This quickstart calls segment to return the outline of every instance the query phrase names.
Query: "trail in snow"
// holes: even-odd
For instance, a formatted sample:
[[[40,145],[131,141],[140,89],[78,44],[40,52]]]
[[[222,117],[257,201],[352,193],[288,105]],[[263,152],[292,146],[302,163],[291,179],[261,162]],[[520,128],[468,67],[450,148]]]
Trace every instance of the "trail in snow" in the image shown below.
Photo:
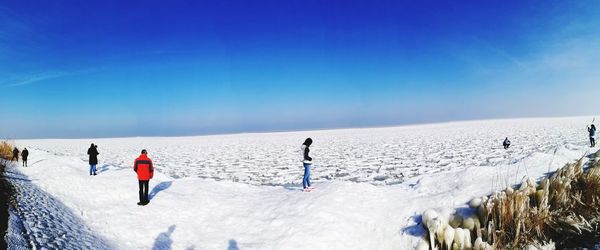
[[[106,239],[90,230],[83,221],[60,201],[40,189],[26,176],[16,171],[14,166],[6,169],[5,177],[11,182],[17,194],[16,201],[17,205],[16,210],[11,207],[11,227],[13,231],[9,233],[8,239],[12,247],[25,247],[63,249],[80,249],[82,248],[107,249],[111,248]]]

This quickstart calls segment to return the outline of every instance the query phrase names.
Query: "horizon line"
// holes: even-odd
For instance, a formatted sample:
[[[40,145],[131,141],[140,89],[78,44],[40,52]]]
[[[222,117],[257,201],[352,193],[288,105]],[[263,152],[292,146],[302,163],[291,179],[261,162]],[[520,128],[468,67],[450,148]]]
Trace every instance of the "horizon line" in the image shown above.
[[[490,118],[478,118],[458,120],[439,121],[429,122],[381,125],[367,126],[332,127],[301,129],[258,131],[227,132],[219,133],[206,133],[173,135],[149,135],[127,136],[111,136],[89,137],[75,137],[59,138],[55,137],[37,138],[12,138],[0,139],[3,141],[30,140],[69,140],[92,139],[112,139],[135,138],[166,138],[189,137],[221,136],[228,135],[255,134],[285,133],[298,132],[326,131],[335,130],[367,129],[393,128],[398,127],[424,126],[429,125],[435,125],[455,123],[482,121],[518,120],[533,119],[569,118],[576,118],[593,117],[594,120],[595,117],[600,115],[574,115],[572,116],[525,116]]]

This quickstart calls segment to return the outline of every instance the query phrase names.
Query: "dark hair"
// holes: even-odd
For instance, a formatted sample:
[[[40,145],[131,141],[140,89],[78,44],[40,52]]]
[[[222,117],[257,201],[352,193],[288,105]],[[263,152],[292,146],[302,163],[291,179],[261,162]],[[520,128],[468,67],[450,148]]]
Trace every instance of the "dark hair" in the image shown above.
[[[141,154],[147,154],[147,153],[146,149],[142,149]]]
[[[594,124],[591,125],[591,126],[594,130],[596,128]]]
[[[308,138],[304,141],[303,145],[310,146],[312,144],[313,140],[310,138]]]
[[[94,143],[91,143],[91,147],[95,146],[94,145]]]

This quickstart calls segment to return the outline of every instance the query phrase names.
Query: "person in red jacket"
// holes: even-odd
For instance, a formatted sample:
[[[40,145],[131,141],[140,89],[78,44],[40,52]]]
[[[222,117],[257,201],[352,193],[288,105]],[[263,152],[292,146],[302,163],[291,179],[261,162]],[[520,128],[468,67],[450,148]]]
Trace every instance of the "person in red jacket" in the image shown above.
[[[151,159],[149,159],[147,155],[147,150],[143,149],[140,156],[135,160],[134,165],[134,170],[137,174],[138,179],[139,183],[139,196],[140,202],[136,203],[139,205],[147,205],[149,202],[148,196],[148,192],[149,180],[153,178],[153,174],[154,170],[153,165]]]

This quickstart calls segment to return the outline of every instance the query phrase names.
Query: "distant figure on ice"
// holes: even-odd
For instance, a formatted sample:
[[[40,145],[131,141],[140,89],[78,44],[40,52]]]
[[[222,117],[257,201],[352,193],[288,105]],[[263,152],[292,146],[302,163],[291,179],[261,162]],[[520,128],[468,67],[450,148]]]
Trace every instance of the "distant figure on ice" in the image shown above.
[[[97,155],[99,155],[99,153],[97,149],[97,145],[95,145],[92,143],[87,153],[89,156],[90,174],[91,175],[96,175],[96,166],[98,163]]]
[[[504,141],[503,142],[504,149],[508,149],[510,146],[510,140],[506,137]]]
[[[303,181],[303,187],[305,192],[311,191],[310,176],[311,173],[310,170],[312,162],[312,158],[309,156],[309,152],[310,152],[309,148],[312,143],[313,142],[311,138],[307,138],[303,144],[302,143],[301,149],[303,157],[304,174]]]
[[[25,147],[21,153],[21,155],[23,162],[23,166],[26,167],[27,167],[27,165],[28,151]]]
[[[153,165],[151,159],[147,155],[147,150],[143,149],[140,156],[135,160],[134,165],[134,170],[137,174],[139,185],[139,200],[138,205],[147,205],[149,202],[148,196],[149,180],[153,178]]]
[[[18,163],[19,155],[19,150],[15,147],[13,150],[13,156],[12,160],[16,160]]]
[[[591,147],[595,147],[596,143],[595,140],[595,136],[596,128],[594,124],[592,124],[591,127],[589,127],[587,128],[589,133],[590,143],[591,143]]]

